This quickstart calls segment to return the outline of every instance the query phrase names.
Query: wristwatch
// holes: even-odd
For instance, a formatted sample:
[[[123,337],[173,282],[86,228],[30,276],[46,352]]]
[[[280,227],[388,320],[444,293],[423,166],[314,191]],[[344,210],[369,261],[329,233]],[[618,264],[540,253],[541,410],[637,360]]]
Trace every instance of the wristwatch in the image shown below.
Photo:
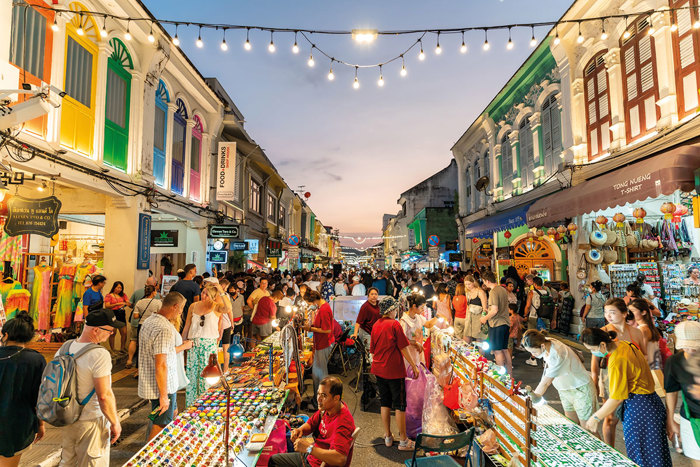
[[[306,451],[307,455],[311,455],[312,449],[313,451],[314,444],[311,444],[307,449]]]
[[[601,420],[597,415],[593,414],[591,418],[592,418],[597,421],[600,422],[601,422]]]

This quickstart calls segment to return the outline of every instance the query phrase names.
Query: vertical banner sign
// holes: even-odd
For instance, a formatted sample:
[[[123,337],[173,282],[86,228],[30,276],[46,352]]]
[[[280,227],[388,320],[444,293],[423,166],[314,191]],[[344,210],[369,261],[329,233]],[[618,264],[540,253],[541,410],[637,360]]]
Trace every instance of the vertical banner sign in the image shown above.
[[[236,142],[219,142],[218,149],[216,180],[216,200],[221,201],[235,201],[236,158]]]
[[[140,213],[139,216],[138,244],[137,265],[137,270],[145,270],[149,269],[150,257],[151,233],[151,215]]]

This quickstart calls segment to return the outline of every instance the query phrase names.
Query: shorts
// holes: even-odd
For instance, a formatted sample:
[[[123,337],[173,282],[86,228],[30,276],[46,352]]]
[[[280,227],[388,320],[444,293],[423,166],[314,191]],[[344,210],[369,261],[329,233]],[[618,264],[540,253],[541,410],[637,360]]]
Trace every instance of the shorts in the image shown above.
[[[695,437],[690,421],[682,417],[680,418],[680,435],[684,453],[685,456],[695,460],[700,460],[700,443]]]
[[[221,342],[222,345],[230,345],[232,337],[232,327],[223,330],[223,332]]]
[[[480,320],[483,316],[480,314],[467,312],[465,319],[464,326],[465,326],[464,333],[464,337],[470,337],[474,339],[486,339],[487,336],[481,332],[482,326]]]
[[[154,419],[153,422],[154,425],[163,426],[167,425],[173,421],[175,412],[177,408],[177,393],[173,393],[168,395],[170,402],[168,410]],[[150,400],[151,404],[151,409],[152,411],[159,407],[160,403],[158,398]]]
[[[269,322],[264,324],[258,325],[251,323],[251,334],[259,336],[263,338],[267,337],[273,333],[272,324]]]
[[[573,412],[575,411],[580,421],[584,421],[589,419],[597,409],[597,397],[593,381],[588,384],[577,388],[558,390],[564,412]]]
[[[388,407],[394,410],[401,411],[405,411],[406,407],[406,397],[405,380],[404,378],[392,379],[386,379],[379,376],[376,376],[378,390],[380,398],[381,407]]]
[[[490,328],[488,338],[490,349],[492,351],[497,351],[506,350],[508,347],[508,342],[510,331],[510,326],[507,324],[506,324]]]
[[[115,316],[117,321],[121,321],[122,323],[126,323],[126,316],[125,309],[123,308],[118,310],[113,310]]]
[[[130,328],[130,332],[129,337],[130,341],[135,341],[138,345],[138,338],[140,327],[140,326],[136,325],[138,326],[131,325]]]

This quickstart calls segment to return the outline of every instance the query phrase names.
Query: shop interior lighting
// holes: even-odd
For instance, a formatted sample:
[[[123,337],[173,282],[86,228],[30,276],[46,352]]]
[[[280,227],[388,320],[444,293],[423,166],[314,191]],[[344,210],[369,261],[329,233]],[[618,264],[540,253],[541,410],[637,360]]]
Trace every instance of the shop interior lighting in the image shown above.
[[[353,29],[351,33],[352,39],[356,42],[362,44],[368,44],[373,42],[377,38],[378,34],[378,29]]]

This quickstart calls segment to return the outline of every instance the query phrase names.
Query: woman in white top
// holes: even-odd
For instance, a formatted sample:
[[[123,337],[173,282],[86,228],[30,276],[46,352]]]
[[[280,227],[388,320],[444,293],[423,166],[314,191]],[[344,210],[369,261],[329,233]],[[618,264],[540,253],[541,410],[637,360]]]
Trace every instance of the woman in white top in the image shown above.
[[[200,375],[203,369],[207,366],[210,354],[217,352],[218,344],[223,330],[221,316],[225,313],[230,313],[230,302],[224,299],[224,293],[219,284],[207,283],[201,293],[201,301],[191,304],[182,335],[184,340],[189,339],[193,341],[192,350],[187,353],[187,376],[190,380],[186,392],[186,405],[189,406],[207,389],[205,381]]]
[[[566,416],[574,422],[578,422],[583,426],[597,409],[597,394],[592,378],[585,368],[581,360],[572,348],[554,339],[547,339],[541,331],[530,329],[523,334],[522,344],[528,352],[536,358],[542,358],[545,362],[545,367],[540,383],[533,392],[537,396],[542,396],[552,383],[557,390]]]
[[[162,303],[157,297],[157,292],[154,286],[147,284],[144,288],[144,298],[140,299],[134,306],[130,319],[130,340],[128,350],[128,356],[125,368],[129,369],[132,368],[133,361],[138,345],[138,335],[140,324],[153,313],[160,310]]]
[[[404,333],[411,344],[407,349],[411,355],[413,361],[417,364],[420,362],[425,363],[423,344],[423,328],[431,328],[437,320],[437,317],[427,321],[423,314],[426,302],[426,299],[423,295],[416,293],[407,296],[409,309],[403,314],[399,321]],[[403,359],[407,370],[411,365]]]

